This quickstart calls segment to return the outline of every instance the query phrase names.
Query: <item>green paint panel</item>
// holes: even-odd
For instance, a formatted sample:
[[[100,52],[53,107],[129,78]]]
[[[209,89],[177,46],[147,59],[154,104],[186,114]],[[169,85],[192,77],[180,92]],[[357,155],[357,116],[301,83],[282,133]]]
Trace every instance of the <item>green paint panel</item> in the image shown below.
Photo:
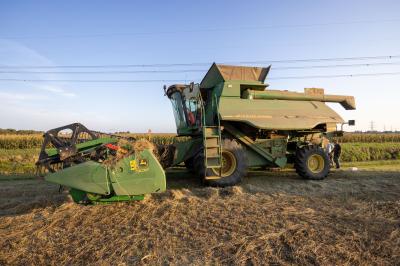
[[[58,184],[75,189],[93,193],[105,195],[110,194],[110,185],[108,180],[108,176],[106,167],[101,164],[92,161],[88,161],[62,170],[54,173],[48,174],[45,178],[46,181]]]
[[[239,98],[241,97],[241,93],[243,90],[252,89],[257,89],[262,88],[260,89],[265,89],[267,85],[260,82],[254,82],[242,80],[238,80],[232,81],[234,80],[230,80],[226,82],[221,84],[221,88],[223,84],[223,89],[221,95],[223,97],[235,97]]]
[[[176,148],[175,154],[174,157],[173,165],[177,165],[183,162],[187,159],[195,155],[195,153],[199,150],[202,145],[202,143],[203,139],[199,137],[197,138],[191,138],[186,141],[182,142],[178,142],[174,144]]]
[[[151,151],[146,149],[136,156],[134,155],[127,157],[119,161],[110,171],[110,178],[113,189],[117,195],[138,195],[165,191],[166,187],[166,179],[164,170],[156,158]]]
[[[323,102],[313,101],[300,101],[278,100],[255,100],[225,97],[221,97],[219,109],[222,120],[229,121],[237,121],[244,122],[257,128],[276,130],[301,130],[313,128],[319,124],[332,123],[342,123],[343,119]]]
[[[227,124],[225,124],[225,129],[233,136],[239,141],[247,147],[252,150],[260,156],[264,158],[268,161],[275,164],[275,165],[280,167],[284,167],[286,163],[286,158],[279,157],[279,158],[274,157],[272,154],[265,149],[264,145],[255,142],[250,138],[244,134],[244,133],[232,126]],[[280,148],[282,148],[286,147],[286,141],[279,145],[284,145]]]

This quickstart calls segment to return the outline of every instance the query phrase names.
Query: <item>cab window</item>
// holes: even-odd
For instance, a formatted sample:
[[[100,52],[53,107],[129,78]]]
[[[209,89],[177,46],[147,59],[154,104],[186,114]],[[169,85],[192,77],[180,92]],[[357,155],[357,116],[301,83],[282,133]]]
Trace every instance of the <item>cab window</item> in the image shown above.
[[[171,100],[173,108],[175,120],[178,129],[179,128],[186,127],[187,123],[186,121],[186,117],[184,113],[183,106],[182,97],[180,92],[176,92],[171,95]]]

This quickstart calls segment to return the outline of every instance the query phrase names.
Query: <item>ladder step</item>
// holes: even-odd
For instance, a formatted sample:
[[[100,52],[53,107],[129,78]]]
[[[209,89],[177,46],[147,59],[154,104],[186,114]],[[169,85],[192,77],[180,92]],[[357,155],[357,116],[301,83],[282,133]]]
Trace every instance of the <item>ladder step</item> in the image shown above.
[[[204,131],[206,135],[211,134],[218,134],[218,127],[213,128],[207,127],[203,129],[205,130]]]
[[[219,150],[218,148],[210,148],[208,149],[207,150],[206,157],[209,158],[212,156],[215,157],[217,156],[218,158],[220,157]]]
[[[219,176],[207,176],[206,175],[205,180],[216,180],[222,178]]]
[[[221,161],[219,157],[220,156],[215,156],[211,157],[208,157],[206,161],[206,167],[208,168],[212,167],[210,168],[217,167],[221,167]]]
[[[208,169],[213,168],[221,168],[222,166],[221,149],[221,136],[220,127],[218,126],[204,126],[203,129],[204,150],[206,159],[205,161],[207,170]],[[206,177],[209,179],[220,179],[219,175],[214,177]]]
[[[220,165],[209,165],[205,168],[211,169],[212,168],[219,168],[222,166]]]
[[[207,139],[206,140],[206,146],[213,145],[219,145],[219,141],[218,140],[220,139],[216,138],[209,138]]]
[[[207,149],[212,148],[220,148],[220,146],[218,145],[207,145]]]

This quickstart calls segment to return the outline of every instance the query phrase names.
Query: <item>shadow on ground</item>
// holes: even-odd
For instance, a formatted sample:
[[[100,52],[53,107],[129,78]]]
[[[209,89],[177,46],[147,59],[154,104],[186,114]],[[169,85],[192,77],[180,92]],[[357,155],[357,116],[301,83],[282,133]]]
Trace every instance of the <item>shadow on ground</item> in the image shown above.
[[[55,208],[64,203],[70,201],[66,191],[59,193],[59,186],[52,184],[40,179],[25,179],[23,180],[4,180],[0,181],[0,216],[12,216],[31,212],[36,209],[42,209],[51,206]]]
[[[159,200],[192,196],[208,199],[212,197],[224,197],[236,192],[234,190],[239,188],[241,192],[254,195],[260,193],[270,195],[276,195],[285,194],[289,195],[334,198],[345,200],[350,197],[365,200],[395,200],[400,198],[400,172],[382,171],[334,171],[325,180],[317,181],[301,179],[295,172],[287,171],[250,171],[241,184],[233,188],[216,188],[204,187],[196,176],[182,168],[175,168],[167,171],[167,191],[158,195],[153,193],[152,198]],[[37,179],[27,180],[0,180],[0,216],[11,216],[30,212],[36,209],[51,207],[55,208],[67,202],[71,202],[67,191],[59,192],[59,186]]]
[[[356,197],[360,199],[389,200],[393,200],[398,199],[400,191],[400,172],[396,171],[360,171],[340,170],[338,171],[332,171],[328,177],[324,180],[306,180],[301,178],[293,171],[250,171],[239,186],[246,192],[252,194],[260,193],[273,194],[278,194],[282,193],[291,195],[312,196],[339,197]],[[173,169],[167,173],[167,185],[169,189],[181,189],[202,188],[201,183],[196,176],[181,169]]]

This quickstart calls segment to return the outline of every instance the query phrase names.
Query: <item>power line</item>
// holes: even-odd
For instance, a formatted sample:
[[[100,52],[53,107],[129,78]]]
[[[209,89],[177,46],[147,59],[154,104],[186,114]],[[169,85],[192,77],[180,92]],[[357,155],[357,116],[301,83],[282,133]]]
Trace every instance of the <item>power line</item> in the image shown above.
[[[67,65],[51,66],[29,65],[25,66],[5,65],[0,65],[0,69],[45,69],[68,68],[136,68],[159,67],[181,67],[204,66],[208,66],[212,63],[208,62],[198,62],[196,63],[167,63],[145,64],[132,64],[110,65]],[[245,61],[230,61],[222,62],[222,64],[264,64],[292,63],[311,62],[341,61],[350,61],[373,60],[378,60],[400,58],[400,55],[385,55],[383,56],[374,56],[352,57],[321,58],[305,59],[297,59],[275,60],[267,60]]]
[[[311,62],[315,62],[336,61],[351,61],[372,60],[391,59],[396,58],[400,58],[400,55],[391,55],[387,56],[375,56],[353,57],[349,57],[327,58],[305,59],[298,59],[278,60],[274,60],[252,61],[243,61],[238,63],[245,64],[261,64],[265,63],[269,64],[278,63],[290,63]],[[236,63],[234,62],[226,62],[229,63]]]
[[[304,66],[299,66],[283,67],[271,68],[274,70],[281,70],[300,69],[313,69],[324,68],[328,68],[357,67],[365,67],[376,66],[395,65],[399,65],[400,63],[400,62],[386,62],[384,63],[368,63],[348,64],[342,64],[328,65],[324,65]]]
[[[145,74],[162,73],[185,73],[206,72],[207,69],[190,69],[188,70],[143,70],[121,71],[117,70],[117,71],[110,70],[104,71],[1,71],[0,69],[0,74],[132,74],[141,73]],[[384,63],[368,63],[348,64],[322,65],[300,66],[278,67],[273,67],[273,70],[284,70],[307,69],[332,68],[360,67],[384,66],[389,65],[400,65],[400,62],[388,62]]]
[[[202,70],[198,69],[195,69],[191,70],[149,70],[117,71],[111,71],[113,70],[107,71],[39,71],[0,71],[0,74],[126,74],[145,73],[143,74],[150,73],[184,73],[201,72],[205,72],[208,70],[204,69]]]
[[[364,20],[346,21],[332,22],[320,23],[304,24],[272,25],[253,26],[235,27],[216,28],[200,29],[173,31],[145,32],[117,33],[109,33],[87,34],[54,35],[32,36],[0,36],[0,38],[13,39],[47,39],[70,38],[96,38],[101,37],[124,36],[142,36],[161,35],[170,34],[189,33],[210,32],[233,31],[255,30],[287,28],[305,28],[327,26],[341,25],[362,24],[386,23],[391,22],[396,22],[400,21],[400,18],[393,18],[395,19],[372,20]]]
[[[300,76],[294,76],[269,78],[269,80],[273,80],[300,79],[304,79],[331,78],[350,78],[354,77],[373,76],[383,76],[400,75],[400,72],[387,72],[385,73],[359,73],[353,74],[333,75],[320,75]]]
[[[69,82],[90,83],[139,83],[160,82],[184,82],[187,80],[181,79],[153,79],[133,80],[74,80],[54,79],[0,79],[0,81],[21,82]]]
[[[132,80],[78,80],[50,79],[0,79],[0,81],[13,82],[68,82],[91,83],[137,83],[160,82],[185,82],[188,80],[178,79],[154,79]],[[269,78],[269,80],[276,80],[299,79],[306,79],[329,78],[347,78],[369,76],[383,76],[396,75],[400,75],[400,72],[389,72],[385,73],[359,73],[355,74],[333,75],[323,75],[301,76],[297,76],[277,77]],[[194,79],[199,81],[199,78]]]

